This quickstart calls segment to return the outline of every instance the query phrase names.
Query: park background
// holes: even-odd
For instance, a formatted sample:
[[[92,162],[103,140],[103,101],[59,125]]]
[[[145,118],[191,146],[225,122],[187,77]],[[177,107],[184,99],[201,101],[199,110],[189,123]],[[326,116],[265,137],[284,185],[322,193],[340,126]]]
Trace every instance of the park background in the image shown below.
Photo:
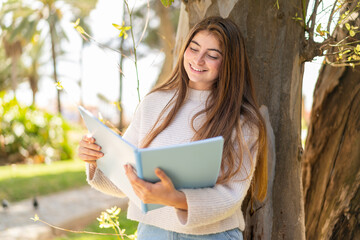
[[[79,104],[84,105],[96,114],[101,113],[102,117],[123,130],[130,121],[138,103],[138,98],[136,76],[133,62],[124,58],[122,64],[117,50],[122,41],[126,52],[131,55],[131,37],[124,40],[118,36],[120,31],[111,24],[115,23],[121,25],[124,20],[128,26],[129,19],[123,8],[123,1],[97,0],[99,1],[79,1],[91,5],[86,7],[86,15],[81,15],[81,4],[76,12],[69,1],[56,1],[55,5],[61,12],[57,25],[65,32],[68,39],[61,39],[57,46],[57,81],[62,85],[60,87],[54,83],[49,29],[44,20],[37,28],[41,30],[36,39],[31,38],[30,44],[24,45],[18,77],[18,85],[12,90],[9,72],[11,64],[10,58],[6,56],[2,40],[1,51],[2,62],[9,64],[9,68],[1,67],[5,74],[0,76],[1,88],[6,91],[1,93],[2,103],[7,106],[9,112],[17,104],[27,112],[34,112],[30,121],[41,126],[46,122],[45,128],[60,130],[44,132],[45,137],[36,144],[33,135],[26,144],[22,140],[27,128],[19,124],[9,125],[15,137],[2,137],[2,146],[11,141],[17,148],[11,149],[13,155],[2,152],[3,165],[13,165],[1,167],[4,173],[0,177],[0,198],[15,202],[23,199],[80,186],[85,185],[82,163],[76,160],[76,146],[79,139],[86,131],[80,120],[77,108]],[[158,80],[164,62],[168,62],[165,55],[167,45],[175,48],[175,39],[181,5],[181,1],[175,1],[170,8],[166,8],[165,14],[174,27],[166,36],[159,33],[161,25],[160,7],[163,7],[159,1],[151,1],[149,12],[148,33],[138,48],[138,66],[140,85],[140,95],[142,99]],[[304,149],[311,112],[314,89],[324,57],[316,57],[305,63],[302,85],[302,96],[301,142]],[[44,40],[42,53],[37,60],[39,64],[36,99],[33,106],[33,91],[26,71],[31,65],[30,51],[35,40]],[[34,163],[45,163],[46,171],[61,178],[62,184],[56,182],[49,184],[49,180],[42,180],[43,183],[29,183],[39,188],[31,188],[19,185],[15,178],[24,178],[17,173],[25,166],[28,179],[40,179],[36,176],[44,174]],[[145,24],[147,11],[145,0],[138,0],[134,8],[137,12],[133,26],[135,33],[135,42],[139,39]],[[89,26],[86,29],[95,40],[85,41],[74,27],[76,19],[80,18],[79,26]],[[33,9],[41,9],[42,1],[14,1],[23,3]],[[11,27],[11,14],[2,16],[2,27]],[[12,195],[1,188],[6,186],[20,190]],[[59,87],[60,89],[61,117],[57,117],[59,112],[57,97]],[[53,141],[49,146],[43,141],[60,137],[64,142]],[[120,94],[120,63],[123,75],[122,82],[121,100],[119,100]],[[2,121],[14,122],[9,113],[7,118],[3,115]],[[70,172],[77,172],[76,178],[64,177]],[[17,112],[23,115],[17,123],[22,123],[27,113]],[[18,103],[11,102],[15,92]],[[43,192],[43,185],[52,186]],[[0,1],[0,7],[2,8],[7,1]],[[1,29],[0,36],[9,31]],[[309,5],[310,10],[315,3],[311,1]],[[274,1],[275,5],[270,6],[275,9],[278,1]],[[31,145],[36,145],[31,153]],[[23,167],[17,163],[28,164]],[[35,172],[33,176],[27,172]],[[64,167],[60,164],[70,164]],[[262,43],[266,45],[266,38]],[[12,187],[9,182],[17,186]],[[22,189],[29,189],[28,193]],[[334,3],[326,1],[330,5]],[[51,116],[45,116],[48,112]],[[41,120],[39,116],[46,120]]]

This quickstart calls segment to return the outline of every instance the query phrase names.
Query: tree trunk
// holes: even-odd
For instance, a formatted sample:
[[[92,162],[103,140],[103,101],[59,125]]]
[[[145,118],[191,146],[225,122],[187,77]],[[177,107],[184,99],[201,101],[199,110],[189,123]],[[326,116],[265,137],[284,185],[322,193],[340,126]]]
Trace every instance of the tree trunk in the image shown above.
[[[121,133],[122,132],[123,132],[125,126],[124,119],[124,114],[122,104],[122,100],[123,94],[122,96],[123,86],[123,63],[124,58],[122,54],[121,55],[120,53],[119,66],[119,97],[118,101],[119,107],[119,120],[118,127]],[[124,38],[120,38],[119,50],[121,54],[124,50]],[[122,17],[124,21],[125,19],[125,1],[123,1],[122,12]]]
[[[315,90],[313,106],[304,157],[304,186],[305,208],[307,239],[360,239],[360,139],[360,68],[353,69],[349,67],[336,68],[326,64],[321,70]],[[339,235],[339,231],[341,231],[345,235]],[[334,236],[341,236],[341,238],[334,238]]]
[[[122,106],[122,102],[123,80],[123,62],[124,58],[120,53],[119,70],[119,112],[120,110],[119,117],[119,122],[118,127],[121,132],[122,132],[125,124],[124,123],[124,115]],[[120,40],[120,45],[119,50],[122,54],[123,50],[124,40],[122,37]],[[124,11],[123,14],[124,16]],[[124,7],[123,8],[124,10]]]
[[[156,12],[160,19],[160,25],[158,30],[160,37],[161,41],[162,51],[164,52],[165,58],[158,78],[156,84],[160,84],[166,80],[170,76],[173,66],[173,57],[174,59],[173,51],[175,39],[174,40],[175,31],[172,25],[168,9],[164,8],[164,7],[159,0],[155,1]]]
[[[55,27],[54,25],[50,20],[49,25],[51,41],[52,60],[53,64],[53,77],[56,84],[58,82],[57,75],[57,68],[56,57],[55,38]],[[57,89],[57,109],[59,114],[61,114],[61,106],[60,91],[61,90]]]
[[[17,82],[17,71],[18,71],[17,67],[19,56],[12,56],[11,59],[11,87],[13,91],[14,95],[15,96],[16,96]]]
[[[34,72],[33,74],[35,75],[29,77],[29,81],[30,87],[32,91],[32,105],[35,105],[36,101],[36,96],[38,89],[38,85],[37,87],[38,81],[38,80],[37,76],[34,76],[38,74]],[[36,69],[35,70],[36,72]]]
[[[306,144],[303,165],[303,180],[305,205],[306,239],[360,239],[360,67],[333,67],[329,65],[323,65],[315,89],[311,117]],[[335,31],[334,36],[338,41],[346,37],[347,31],[340,28]],[[360,26],[360,19],[350,23],[355,26]],[[353,1],[354,6],[358,3]]]
[[[83,83],[83,75],[84,69],[83,58],[85,46],[84,41],[82,38],[81,45],[79,56],[79,62],[80,76],[79,81],[78,83],[80,92],[79,101],[79,105],[83,106],[84,102]],[[81,121],[81,118],[78,119]],[[80,112],[79,115],[80,117]]]
[[[259,102],[268,106],[271,124],[274,130],[275,140],[275,147],[276,162],[274,157],[269,158],[269,180],[268,195],[263,203],[255,205],[255,213],[250,217],[249,206],[244,205],[246,220],[245,239],[287,239],[292,240],[305,239],[302,186],[301,181],[301,155],[302,151],[300,138],[301,120],[301,92],[303,72],[303,61],[300,55],[304,38],[304,30],[297,22],[292,19],[297,13],[301,15],[302,1],[294,0],[282,1],[278,10],[274,5],[275,1],[261,0],[188,0],[183,2],[181,11],[177,36],[176,49],[177,53],[190,27],[206,16],[219,15],[223,17],[228,17],[237,23],[244,37],[251,66]]]
[[[5,35],[2,39],[2,42],[4,46],[6,56],[11,59],[11,87],[14,93],[14,96],[16,96],[16,92],[18,79],[18,62],[20,57],[22,53],[22,47],[23,47],[20,40],[15,41],[13,42],[9,42]]]

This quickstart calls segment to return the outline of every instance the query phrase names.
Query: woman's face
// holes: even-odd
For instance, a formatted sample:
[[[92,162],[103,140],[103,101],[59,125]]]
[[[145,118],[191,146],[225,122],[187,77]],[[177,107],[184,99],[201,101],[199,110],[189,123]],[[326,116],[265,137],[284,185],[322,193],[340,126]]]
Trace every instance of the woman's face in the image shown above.
[[[219,41],[215,36],[208,31],[200,31],[194,36],[189,45],[185,51],[184,56],[184,67],[189,78],[189,87],[194,89],[201,90],[205,90],[210,89],[213,83],[218,79],[220,66],[222,61],[222,55]]]

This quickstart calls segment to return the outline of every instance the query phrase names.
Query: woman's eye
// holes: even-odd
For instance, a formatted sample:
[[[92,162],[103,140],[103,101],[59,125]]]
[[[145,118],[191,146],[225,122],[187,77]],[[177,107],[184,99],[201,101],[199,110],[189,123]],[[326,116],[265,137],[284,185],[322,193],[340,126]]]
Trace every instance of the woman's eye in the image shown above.
[[[219,58],[218,57],[210,55],[208,55],[208,57],[215,60]]]
[[[194,48],[190,47],[190,50],[194,52],[197,52],[198,50]]]

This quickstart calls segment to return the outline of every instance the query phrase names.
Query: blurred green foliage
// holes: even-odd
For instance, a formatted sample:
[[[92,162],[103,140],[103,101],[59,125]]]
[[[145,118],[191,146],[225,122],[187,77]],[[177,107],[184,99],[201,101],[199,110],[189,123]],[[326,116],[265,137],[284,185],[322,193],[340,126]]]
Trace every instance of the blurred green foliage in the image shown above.
[[[0,165],[3,165],[23,162],[38,163],[59,160],[70,159],[73,155],[73,151],[68,141],[68,133],[71,129],[69,124],[59,115],[54,115],[38,109],[34,106],[21,106],[17,100],[4,92],[0,92]]]

